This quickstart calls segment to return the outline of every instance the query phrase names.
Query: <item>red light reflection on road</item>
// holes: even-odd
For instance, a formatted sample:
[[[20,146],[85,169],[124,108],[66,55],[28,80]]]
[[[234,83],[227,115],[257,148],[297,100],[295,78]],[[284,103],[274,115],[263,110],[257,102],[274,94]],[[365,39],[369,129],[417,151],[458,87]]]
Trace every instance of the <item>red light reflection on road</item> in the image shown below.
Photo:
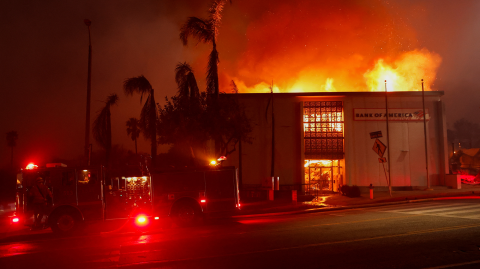
[[[12,256],[25,254],[31,252],[34,248],[32,244],[24,243],[15,243],[17,244],[12,244],[0,246],[0,258]]]
[[[142,235],[138,238],[137,243],[140,244],[144,244],[153,242],[153,239],[151,235]]]
[[[250,219],[246,220],[242,220],[238,221],[239,223],[246,224],[260,224],[271,223],[280,222],[280,220],[278,219]]]

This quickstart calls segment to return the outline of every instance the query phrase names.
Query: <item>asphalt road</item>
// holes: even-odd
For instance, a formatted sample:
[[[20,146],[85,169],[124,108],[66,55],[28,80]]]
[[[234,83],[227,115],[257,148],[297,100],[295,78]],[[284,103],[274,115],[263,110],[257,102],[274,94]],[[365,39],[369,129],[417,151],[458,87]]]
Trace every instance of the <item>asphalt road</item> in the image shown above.
[[[446,200],[368,208],[324,212],[318,213],[211,220],[202,226],[189,228],[159,227],[141,235],[126,231],[103,234],[94,233],[66,238],[60,238],[48,233],[19,237],[4,238],[0,243],[0,268],[92,268],[105,267],[162,268],[480,268],[480,202],[476,200]]]

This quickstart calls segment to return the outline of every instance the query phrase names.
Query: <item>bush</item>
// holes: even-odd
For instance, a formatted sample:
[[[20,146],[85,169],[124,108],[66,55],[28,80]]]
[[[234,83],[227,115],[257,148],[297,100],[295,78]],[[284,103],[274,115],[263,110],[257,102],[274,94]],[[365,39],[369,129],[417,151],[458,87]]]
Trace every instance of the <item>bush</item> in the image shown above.
[[[343,185],[340,187],[340,191],[342,195],[347,195],[349,187],[348,185]]]
[[[346,185],[342,185],[340,189],[340,193],[341,191],[342,195],[344,195],[351,198],[358,197],[360,197],[360,191],[359,187],[355,185],[351,186]]]
[[[351,194],[346,196],[350,197],[358,197],[362,196],[360,194],[360,190],[358,186],[354,185],[350,188],[350,193],[348,194]]]

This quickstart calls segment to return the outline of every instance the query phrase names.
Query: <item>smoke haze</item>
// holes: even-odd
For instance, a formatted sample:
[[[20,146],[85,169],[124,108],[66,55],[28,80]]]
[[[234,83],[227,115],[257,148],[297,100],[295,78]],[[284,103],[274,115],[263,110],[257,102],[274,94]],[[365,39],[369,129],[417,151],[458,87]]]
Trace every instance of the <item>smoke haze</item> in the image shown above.
[[[419,80],[423,78],[430,90],[444,91],[449,126],[462,117],[478,122],[475,116],[480,108],[477,76],[480,53],[477,47],[480,41],[480,2],[472,0],[450,1],[446,0],[342,1],[272,1],[234,0],[226,5],[217,43],[220,56],[220,90],[230,92],[230,81],[234,79],[241,92],[267,92],[269,84],[273,82],[277,92],[298,91],[363,91],[376,90],[375,81],[386,70],[402,75],[397,84],[391,86],[396,90],[419,90]],[[3,1],[0,5],[1,59],[1,135],[15,129],[20,135],[13,153],[18,165],[31,161],[42,163],[50,161],[55,157],[73,158],[83,154],[88,48],[88,31],[82,20],[90,18],[93,53],[92,70],[92,123],[108,94],[118,93],[119,105],[112,107],[113,143],[122,145],[132,151],[135,143],[127,137],[125,124],[129,117],[139,117],[141,107],[140,96],[126,97],[122,89],[124,79],[144,74],[156,90],[156,100],[162,105],[165,97],[175,95],[174,69],[177,63],[186,61],[193,65],[200,89],[205,90],[205,68],[211,46],[190,40],[188,47],[183,47],[178,37],[181,24],[190,16],[206,18],[210,1],[163,0],[47,1],[36,2],[20,0],[16,1]],[[10,164],[10,150],[3,140],[0,159],[2,164]],[[149,152],[148,142],[140,138],[139,151]],[[100,147],[91,139],[94,151]]]

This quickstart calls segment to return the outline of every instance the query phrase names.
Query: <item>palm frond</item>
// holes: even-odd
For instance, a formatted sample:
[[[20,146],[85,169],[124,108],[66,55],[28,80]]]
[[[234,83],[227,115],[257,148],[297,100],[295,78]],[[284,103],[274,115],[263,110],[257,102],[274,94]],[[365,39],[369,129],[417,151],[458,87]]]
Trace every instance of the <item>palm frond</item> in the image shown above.
[[[192,68],[187,62],[177,64],[175,71],[176,71],[175,78],[176,82],[178,86],[178,96],[181,98],[190,97],[192,99],[199,97],[199,91],[195,76]]]
[[[196,38],[200,42],[208,43],[213,41],[215,34],[212,23],[208,20],[204,20],[196,17],[189,17],[186,22],[181,28],[180,35],[181,40],[185,46],[188,44],[188,39],[190,36]]]
[[[126,123],[127,129],[127,135],[129,135],[132,140],[134,140],[139,137],[140,131],[140,124],[138,119],[134,118],[130,118]]]
[[[117,95],[118,94],[112,94],[107,97],[106,105],[111,107],[113,105],[117,104],[117,103],[119,99]]]
[[[187,79],[190,90],[190,97],[191,99],[195,99],[199,97],[200,95],[199,90],[194,73],[193,74],[193,71],[189,73]]]
[[[108,125],[110,114],[110,108],[109,106],[105,106],[100,112],[97,117],[94,121],[93,126],[93,131],[92,129],[94,139],[95,139],[100,146],[105,149],[109,146],[109,142]]]
[[[140,127],[145,138],[151,140],[152,136],[151,132],[152,128],[156,128],[156,118],[158,118],[158,113],[155,105],[151,104],[153,103],[151,99],[152,97],[153,96],[149,95],[146,100],[144,105],[142,108],[140,118]],[[155,114],[155,120],[153,119],[152,114]]]
[[[233,79],[231,82],[232,89],[232,93],[233,93],[237,94],[238,92],[238,88],[235,82],[234,81]]]
[[[112,105],[116,104],[118,100],[118,96],[116,94],[112,94],[108,96],[104,106],[99,113],[93,124],[93,134],[94,138],[101,146],[103,148],[108,150],[111,146],[111,116],[110,109]]]
[[[141,97],[140,102],[142,102],[143,96],[144,94],[148,94],[152,91],[152,87],[149,81],[142,75],[140,76],[126,79],[123,84],[124,91],[126,95],[132,95],[135,93],[140,93]]]
[[[214,34],[215,39],[218,35],[218,29],[220,25],[221,21],[222,18],[221,13],[223,10],[225,4],[225,0],[216,0],[214,1],[213,1],[212,5],[209,10],[210,16],[209,16],[212,27]]]
[[[180,97],[187,97],[189,94],[189,83],[188,78],[190,73],[192,73],[192,69],[191,67],[188,63],[184,62],[185,63],[181,63],[177,64],[175,71],[175,78],[178,88],[178,93]]]

